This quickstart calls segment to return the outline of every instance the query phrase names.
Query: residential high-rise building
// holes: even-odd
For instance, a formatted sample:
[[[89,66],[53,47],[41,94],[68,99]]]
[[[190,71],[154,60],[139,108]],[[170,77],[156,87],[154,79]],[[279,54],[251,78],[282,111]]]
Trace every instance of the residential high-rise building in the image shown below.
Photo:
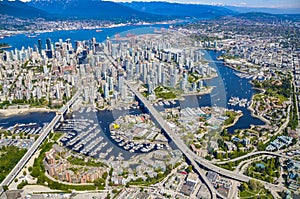
[[[107,99],[109,98],[109,87],[108,83],[105,83],[104,90],[104,98]]]
[[[108,80],[109,87],[109,91],[113,91],[114,90],[113,77],[109,77]]]
[[[52,39],[48,38],[46,40],[46,49],[48,50],[52,50],[52,45],[51,40]]]
[[[38,39],[38,51],[41,55],[42,49],[42,40],[40,39]]]
[[[172,74],[170,77],[170,87],[171,87],[175,88],[176,84],[176,80],[175,75]]]
[[[61,99],[60,88],[59,89],[59,84],[56,84],[56,95],[57,99]]]
[[[85,87],[84,90],[84,100],[87,104],[89,101],[89,87]]]
[[[162,83],[162,64],[158,64],[157,68],[158,82],[158,83]]]
[[[124,100],[126,99],[127,91],[127,86],[126,86],[124,81],[125,81],[124,75],[122,74],[120,74],[118,78],[118,90],[122,99]]]
[[[204,81],[200,80],[198,82],[198,87],[200,90],[203,86],[203,82]]]
[[[66,84],[66,96],[69,100],[71,96],[71,92],[70,85],[68,84]]]

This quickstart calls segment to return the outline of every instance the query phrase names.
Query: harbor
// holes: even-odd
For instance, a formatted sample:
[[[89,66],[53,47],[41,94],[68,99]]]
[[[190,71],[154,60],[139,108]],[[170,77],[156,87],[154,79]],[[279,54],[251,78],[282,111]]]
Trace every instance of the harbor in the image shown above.
[[[109,130],[109,126],[112,121],[122,115],[131,114],[137,114],[142,112],[138,109],[134,108],[125,109],[103,110],[99,110],[93,107],[81,107],[78,111],[74,112],[65,119],[58,128],[57,130],[66,133],[60,140],[61,143],[68,148],[80,154],[93,157],[102,159],[107,161],[122,160],[127,160],[136,155],[142,153],[141,148],[138,149],[138,146],[135,146],[130,143],[120,139],[116,139],[116,137],[111,137]],[[124,146],[120,146],[122,142]],[[125,146],[127,149],[126,151]]]
[[[228,105],[235,106],[245,107],[249,107],[251,103],[252,102],[248,101],[249,100],[244,98],[242,99],[238,98],[240,97],[231,97],[229,100]]]

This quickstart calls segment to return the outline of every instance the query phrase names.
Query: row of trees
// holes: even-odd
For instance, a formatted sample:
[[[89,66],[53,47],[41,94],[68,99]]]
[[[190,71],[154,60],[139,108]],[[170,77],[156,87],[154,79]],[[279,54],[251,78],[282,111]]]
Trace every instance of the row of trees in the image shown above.
[[[292,110],[290,112],[290,120],[288,126],[292,128],[294,131],[297,128],[298,124],[298,119],[297,106],[297,102],[295,93],[293,94],[292,105]]]
[[[50,103],[45,99],[45,97],[40,98],[42,99],[32,98],[28,99],[28,100],[24,98],[25,99],[16,99],[12,100],[11,104],[8,100],[6,100],[0,103],[0,108],[2,109],[10,105],[24,105],[29,104],[29,105],[34,107],[39,106],[46,106]]]

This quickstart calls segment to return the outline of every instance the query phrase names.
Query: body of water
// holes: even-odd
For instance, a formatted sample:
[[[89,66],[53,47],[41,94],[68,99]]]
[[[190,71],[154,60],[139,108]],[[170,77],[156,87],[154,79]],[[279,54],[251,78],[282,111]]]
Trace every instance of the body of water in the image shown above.
[[[218,73],[218,77],[204,81],[204,84],[208,86],[215,87],[210,94],[200,95],[192,95],[184,97],[184,101],[176,101],[176,104],[165,105],[156,107],[161,111],[165,108],[176,107],[180,106],[181,110],[188,107],[193,108],[208,106],[214,106],[237,110],[242,111],[243,115],[234,126],[229,127],[228,131],[233,134],[235,130],[241,129],[245,129],[250,128],[251,125],[264,125],[265,123],[259,119],[251,115],[251,111],[246,108],[248,107],[233,106],[228,104],[229,99],[232,97],[237,97],[240,99],[246,99],[250,101],[252,97],[257,91],[253,87],[249,79],[243,78],[236,75],[237,71],[224,65],[223,62],[218,60],[217,58],[220,54],[220,52],[210,51],[204,51],[205,57],[209,61],[209,65],[215,69]]]
[[[6,117],[2,115],[0,115],[0,127],[4,128],[8,128],[13,126],[16,124],[23,124],[36,123],[40,126],[42,127],[44,124],[45,123],[49,123],[55,116],[55,112],[29,112],[31,113],[26,113],[15,115],[8,116]]]
[[[171,106],[179,106],[183,108],[189,107],[214,106],[226,107],[230,109],[239,110],[243,111],[243,115],[234,126],[227,129],[233,133],[235,129],[243,129],[248,128],[252,125],[262,125],[265,123],[257,118],[251,116],[251,112],[246,107],[233,106],[226,104],[231,97],[245,98],[250,100],[255,91],[250,83],[249,79],[241,78],[235,74],[235,71],[217,60],[219,53],[214,51],[204,51],[206,59],[211,60],[210,65],[216,69],[218,73],[218,77],[210,80],[206,80],[205,84],[209,86],[214,86],[212,93],[200,96],[187,96],[184,101],[176,101],[176,104]],[[64,40],[71,37],[72,41],[79,40],[86,40],[95,37],[99,41],[104,41],[107,36],[111,37],[116,34],[120,34],[120,36],[124,36],[128,33],[139,34],[153,33],[155,29],[168,26],[155,26],[151,27],[147,26],[124,26],[126,27],[108,28],[102,29],[102,32],[97,32],[93,30],[58,31],[54,32],[40,34],[37,38],[29,38],[24,35],[17,35],[0,40],[0,42],[9,43],[14,48],[32,46],[37,43],[37,41],[40,37],[43,41],[50,37],[53,42],[57,42],[60,38]],[[138,114],[142,112],[137,109],[133,110],[97,111],[91,118],[98,122],[101,129],[101,136],[112,144],[104,148],[104,150],[110,146],[114,146],[113,152],[112,152],[115,157],[122,153],[124,158],[127,159],[133,155],[117,145],[113,139],[111,139],[109,131],[109,124],[122,115],[129,114]],[[6,118],[0,116],[0,126],[7,127],[14,125],[16,123],[26,123],[35,122],[40,123],[49,122],[54,117],[54,113],[42,113],[38,112],[23,115],[19,115]],[[87,115],[82,115],[75,112],[72,117],[79,118],[83,118]],[[158,107],[156,108],[160,109],[163,107]]]
[[[46,38],[50,38],[52,42],[58,42],[60,38],[64,41],[67,39],[71,39],[72,42],[77,41],[89,40],[95,37],[97,41],[100,42],[104,41],[107,37],[112,37],[118,33],[121,37],[125,37],[128,33],[137,34],[135,35],[154,33],[155,30],[160,30],[160,28],[168,28],[170,25],[156,25],[148,26],[142,25],[140,26],[125,26],[110,28],[101,28],[102,32],[96,32],[96,29],[90,30],[65,30],[50,32],[41,33],[36,37],[28,37],[24,34],[20,34],[11,36],[0,40],[0,43],[5,43],[10,44],[11,48],[4,49],[7,50],[20,49],[23,47],[27,48],[28,46],[33,47],[38,44],[38,39],[42,39],[42,47],[46,49]]]

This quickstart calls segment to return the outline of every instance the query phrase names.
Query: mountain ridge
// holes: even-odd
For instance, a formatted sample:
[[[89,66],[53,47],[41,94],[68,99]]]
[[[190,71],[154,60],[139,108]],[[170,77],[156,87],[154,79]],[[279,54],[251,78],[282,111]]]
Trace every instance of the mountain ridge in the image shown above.
[[[27,3],[31,6],[53,14],[57,14],[60,16],[71,18],[81,18],[106,19],[131,19],[135,18],[138,19],[149,20],[157,17],[152,14],[144,13],[130,8],[120,4],[108,1],[94,0],[71,0],[67,1],[53,0],[34,0]]]
[[[218,16],[231,15],[237,14],[237,12],[232,11],[226,8],[219,6],[215,6],[200,4],[190,4],[172,3],[159,1],[157,2],[130,2],[120,3],[136,10],[145,12],[153,14],[158,14],[166,16],[185,17],[205,18],[218,17]]]
[[[24,18],[33,18],[44,17],[44,18],[49,16],[49,13],[46,12],[40,9],[36,8],[33,7],[24,2],[17,0],[15,1],[4,0],[0,1],[0,14]]]

